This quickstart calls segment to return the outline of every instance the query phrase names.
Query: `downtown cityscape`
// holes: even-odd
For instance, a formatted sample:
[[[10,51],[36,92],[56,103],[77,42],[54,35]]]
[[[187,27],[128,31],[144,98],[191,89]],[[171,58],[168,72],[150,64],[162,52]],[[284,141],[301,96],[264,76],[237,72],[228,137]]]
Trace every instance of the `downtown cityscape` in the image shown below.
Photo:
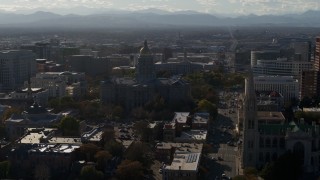
[[[0,179],[61,179],[100,180],[104,179],[125,180],[228,180],[320,180],[320,3],[316,0],[297,1],[203,0],[170,1],[162,0],[138,1],[122,0],[99,0],[91,1],[64,0],[53,2],[48,0],[36,1],[10,1],[4,0],[0,8]]]

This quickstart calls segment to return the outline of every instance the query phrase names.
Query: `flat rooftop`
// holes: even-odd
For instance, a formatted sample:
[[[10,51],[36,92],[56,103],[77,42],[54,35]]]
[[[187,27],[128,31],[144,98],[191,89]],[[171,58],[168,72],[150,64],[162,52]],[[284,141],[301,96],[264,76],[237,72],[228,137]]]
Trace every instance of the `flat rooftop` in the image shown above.
[[[52,132],[56,131],[58,129],[50,128],[28,128],[27,130],[27,134],[23,137],[20,139],[20,143],[25,144],[38,144],[40,143],[40,139],[44,138],[48,138]]]
[[[38,153],[62,153],[67,154],[72,152],[76,149],[80,147],[80,145],[53,145],[43,144],[39,144],[38,146],[29,150],[29,152]]]
[[[186,142],[201,141],[205,141],[207,137],[207,131],[205,130],[191,130],[189,131],[184,131],[182,132],[180,137],[176,137],[175,140],[178,142]]]
[[[48,142],[48,143],[59,144],[80,144],[80,145],[82,144],[81,139],[81,138],[64,137],[63,137],[53,137],[49,139]]]
[[[174,158],[170,166],[165,166],[163,170],[166,171],[174,171],[178,170],[183,171],[198,171],[199,166],[200,158],[201,153],[190,153],[186,154],[175,154]]]
[[[201,153],[202,152],[203,144],[201,143],[174,143],[168,142],[170,143],[165,142],[161,142],[156,144],[156,148],[160,150],[170,150],[172,148],[176,148],[176,153],[189,152],[197,153]]]
[[[316,108],[312,107],[314,108],[303,108],[303,112],[320,112],[320,108]]]
[[[187,121],[187,119],[190,113],[188,112],[175,112],[175,117],[174,115],[173,121],[176,121],[178,123],[186,123]]]

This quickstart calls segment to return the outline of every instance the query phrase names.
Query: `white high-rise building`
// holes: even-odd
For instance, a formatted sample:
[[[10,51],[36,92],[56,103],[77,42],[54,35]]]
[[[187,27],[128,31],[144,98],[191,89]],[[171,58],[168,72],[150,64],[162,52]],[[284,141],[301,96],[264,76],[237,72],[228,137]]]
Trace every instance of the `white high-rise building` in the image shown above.
[[[309,71],[313,70],[313,64],[312,62],[304,61],[290,61],[285,58],[279,58],[275,60],[257,60],[257,64],[252,66],[252,69],[255,76],[269,75],[272,76],[293,76],[297,79],[300,79],[301,75],[303,71]]]
[[[37,73],[36,77],[31,78],[31,87],[34,88],[39,88],[48,89],[49,93],[49,97],[62,97],[70,94],[66,93],[68,92],[72,92],[72,96],[80,96],[85,94],[86,92],[86,84],[85,75],[84,73],[70,72],[45,72],[43,73]],[[28,83],[26,80],[25,85],[27,88]]]
[[[21,87],[28,78],[36,74],[36,60],[35,54],[30,51],[24,50],[11,50],[7,51],[0,51],[0,90],[5,92],[14,90]]]
[[[298,99],[299,97],[299,83],[297,79],[296,78],[295,80],[293,76],[256,76],[258,77],[254,77],[254,89],[257,91],[276,91],[283,95],[285,103],[286,102],[287,102],[294,98]]]

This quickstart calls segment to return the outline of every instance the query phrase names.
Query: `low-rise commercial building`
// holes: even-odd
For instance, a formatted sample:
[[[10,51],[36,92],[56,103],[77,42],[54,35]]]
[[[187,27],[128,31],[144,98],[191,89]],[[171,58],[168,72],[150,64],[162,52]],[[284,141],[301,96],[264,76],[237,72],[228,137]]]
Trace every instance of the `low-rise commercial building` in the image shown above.
[[[163,180],[173,180],[177,179],[186,180],[192,180],[197,179],[199,168],[201,153],[176,153],[174,156],[172,163],[169,165],[165,165],[162,170],[163,174]]]

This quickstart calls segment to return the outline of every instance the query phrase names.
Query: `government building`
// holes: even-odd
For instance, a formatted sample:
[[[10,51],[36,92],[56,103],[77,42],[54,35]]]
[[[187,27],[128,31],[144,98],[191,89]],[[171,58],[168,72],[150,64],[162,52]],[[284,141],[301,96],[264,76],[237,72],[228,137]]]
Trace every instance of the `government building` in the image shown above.
[[[170,78],[156,78],[155,67],[152,54],[148,46],[147,41],[144,41],[144,47],[140,51],[140,53],[136,67],[136,73],[135,78],[131,77],[115,77],[101,82],[101,102],[106,103],[119,104],[123,106],[127,110],[144,105],[158,95],[165,99],[166,102],[171,103],[177,102],[183,100],[187,100],[191,98],[190,91],[190,85],[178,76],[174,76]]]

